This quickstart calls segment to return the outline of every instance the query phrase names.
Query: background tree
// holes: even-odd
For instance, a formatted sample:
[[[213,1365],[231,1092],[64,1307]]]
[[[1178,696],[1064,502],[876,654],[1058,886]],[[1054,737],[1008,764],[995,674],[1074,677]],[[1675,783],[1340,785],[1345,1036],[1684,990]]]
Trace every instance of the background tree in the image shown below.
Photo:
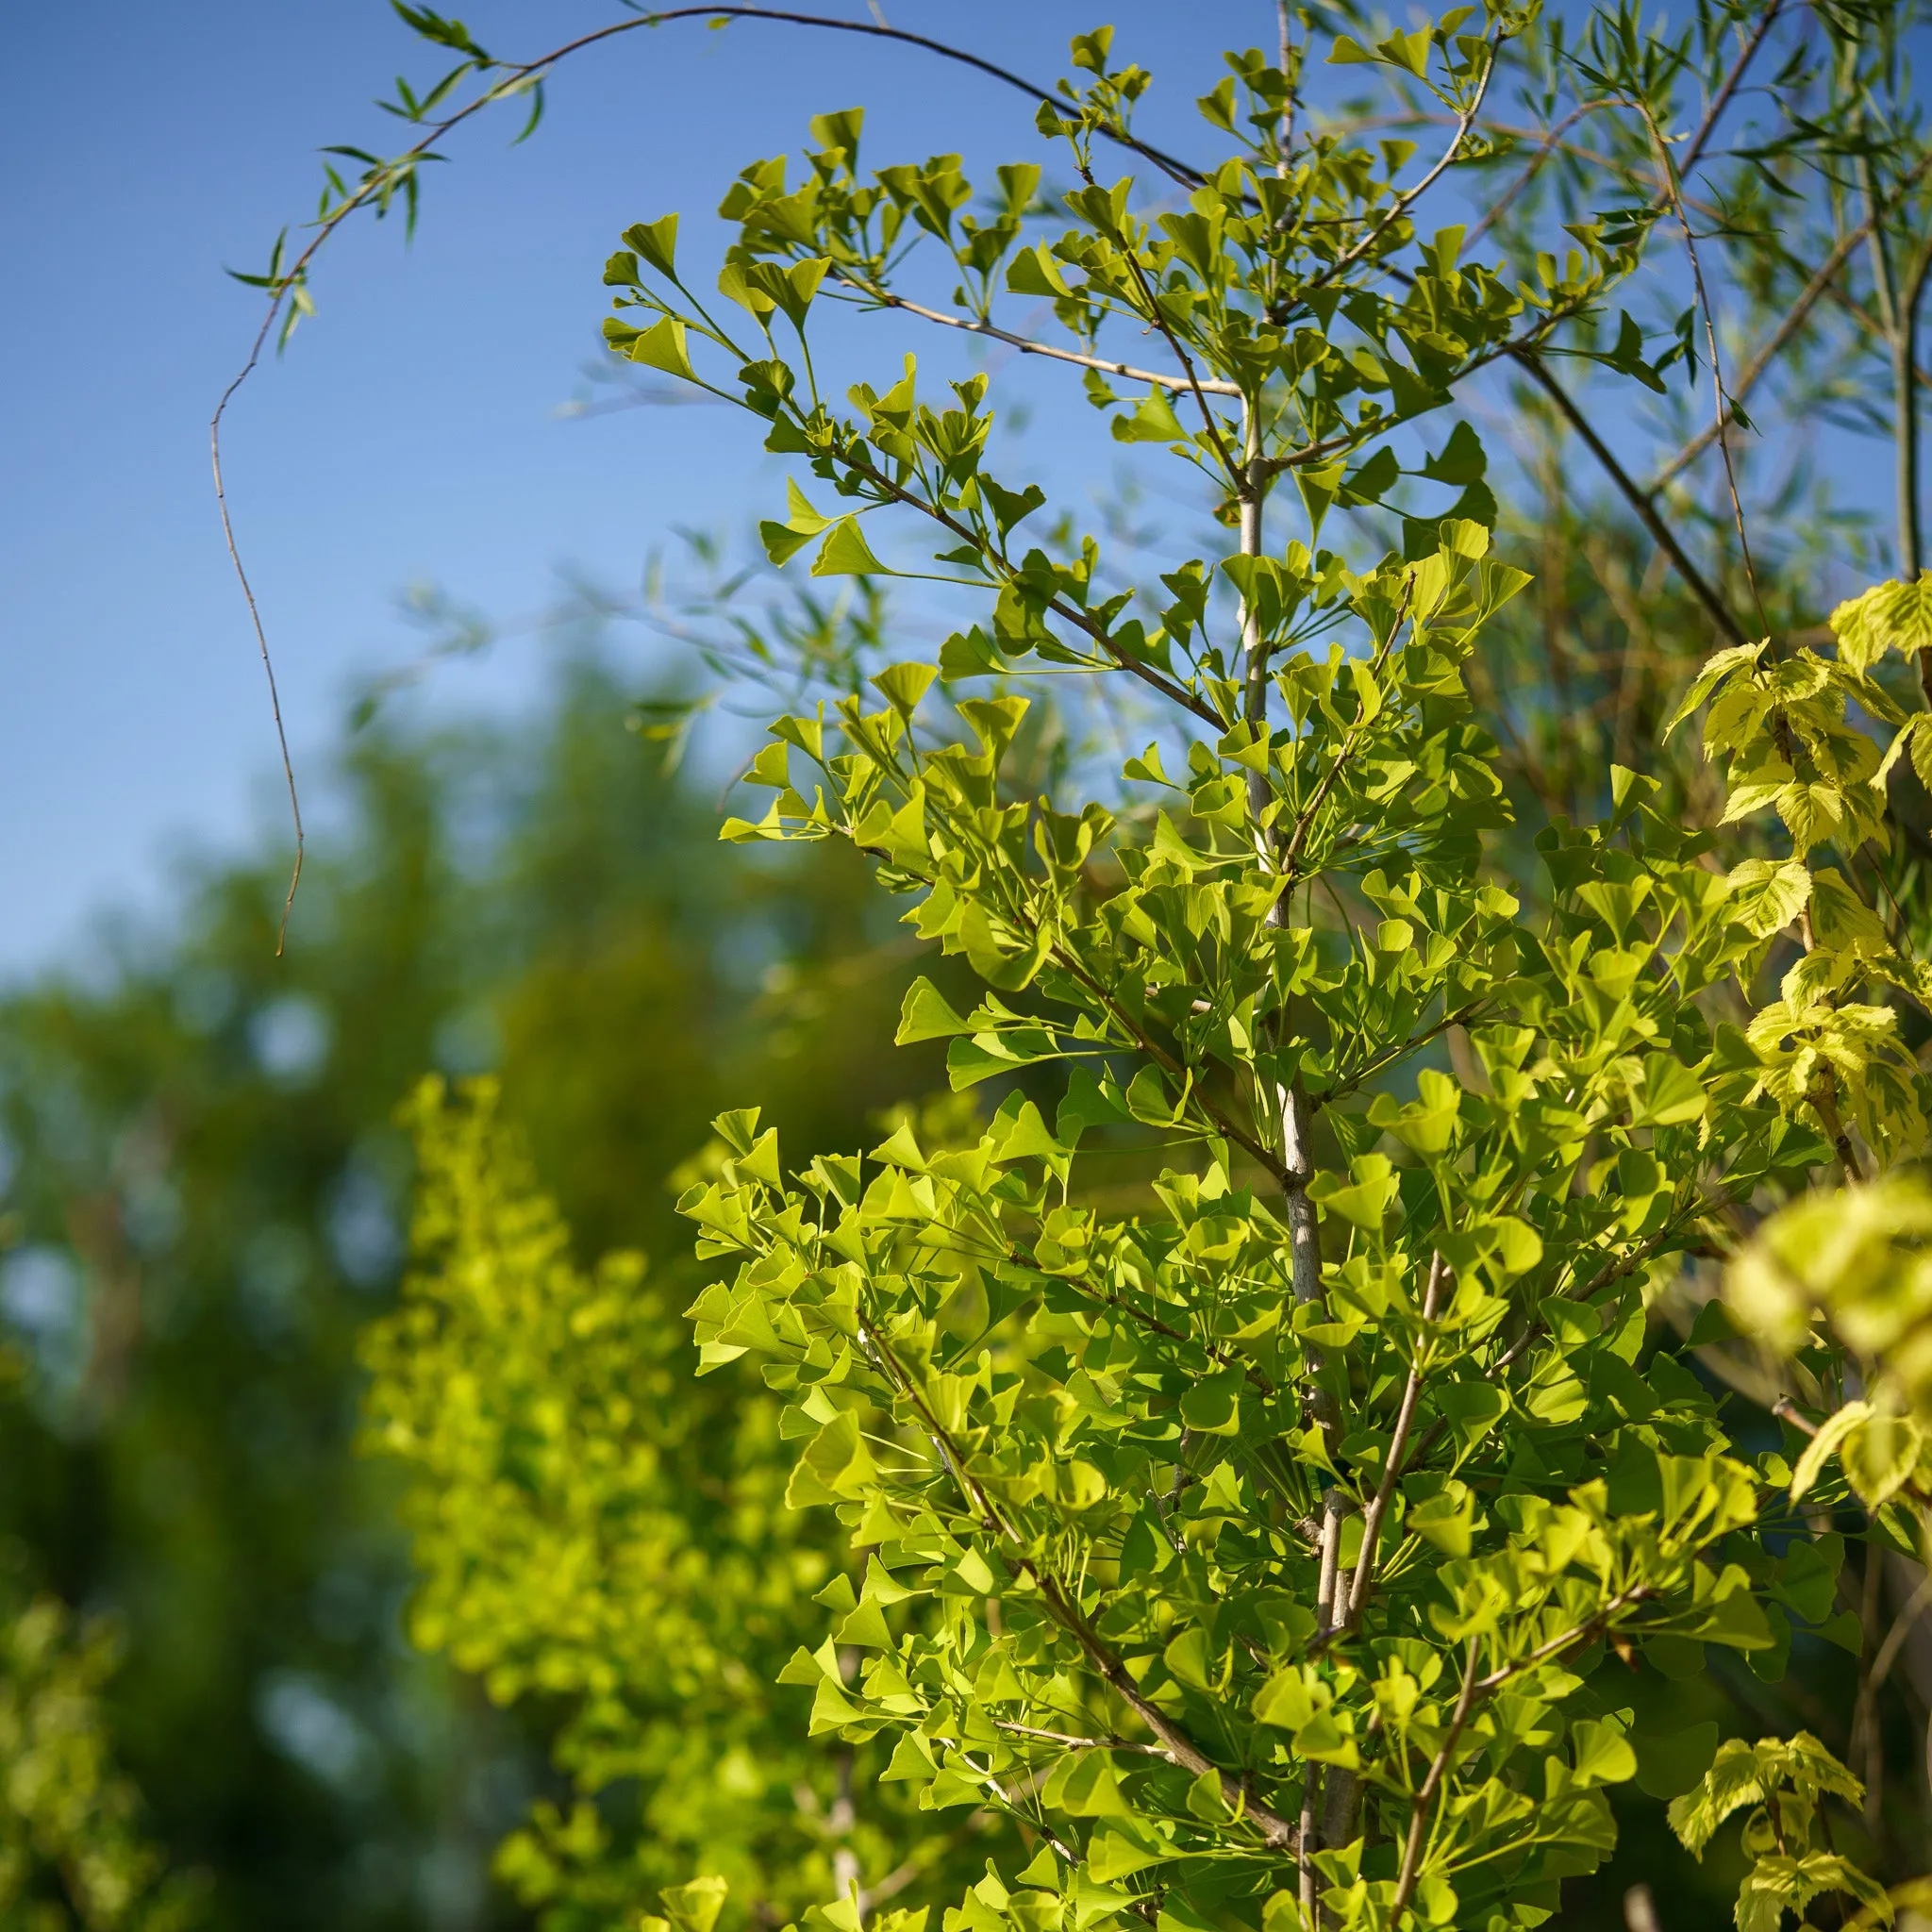
[[[129,1660],[106,1692],[118,1747],[175,1861],[210,1873],[205,1924],[467,1925],[491,1917],[484,1878],[492,1846],[549,1783],[541,1742],[548,1718],[505,1724],[448,1674],[410,1659],[399,1624],[409,1578],[390,1472],[356,1458],[358,1334],[391,1298],[404,1262],[413,1157],[393,1112],[426,1067],[501,1069],[510,1117],[536,1146],[589,1244],[644,1243],[668,1283],[689,1282],[662,1176],[702,1141],[706,1117],[749,1076],[791,1088],[800,1134],[836,1144],[892,1098],[897,1068],[881,1057],[906,965],[867,928],[855,867],[719,862],[710,782],[686,788],[627,725],[637,695],[581,644],[542,710],[516,727],[422,727],[392,707],[344,746],[342,830],[311,865],[286,958],[273,956],[283,885],[274,855],[184,880],[172,935],[132,930],[84,984],[60,975],[9,997],[0,1017],[9,1179],[1,1286],[23,1372],[0,1413],[8,1479],[0,1497],[17,1583],[121,1613]]]
[[[100,1626],[76,1629],[59,1603],[44,1597],[9,1614],[0,1634],[0,1759],[6,1766],[5,1798],[0,1798],[0,1906],[10,1922],[39,1932],[166,1932],[193,1921],[198,1888],[193,1877],[166,1874],[164,1857],[143,1835],[141,1796],[118,1770],[100,1699],[101,1687],[113,1667],[117,1646],[111,1629]]]

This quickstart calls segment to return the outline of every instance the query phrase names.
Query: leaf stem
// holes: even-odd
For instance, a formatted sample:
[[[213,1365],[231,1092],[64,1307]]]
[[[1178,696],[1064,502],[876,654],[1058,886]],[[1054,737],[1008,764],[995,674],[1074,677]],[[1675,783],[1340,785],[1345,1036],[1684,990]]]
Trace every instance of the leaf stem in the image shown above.
[[[1424,1335],[1419,1341],[1404,1391],[1377,1491],[1365,1515],[1362,1546],[1354,1574],[1344,1619],[1340,1620],[1345,1628],[1354,1629],[1359,1623],[1374,1578],[1382,1523],[1401,1470],[1426,1367],[1430,1337]],[[1437,1320],[1441,1291],[1448,1273],[1439,1250],[1432,1254],[1421,1317],[1425,1328]]]
[[[1426,1824],[1431,1807],[1446,1775],[1452,1756],[1468,1721],[1477,1690],[1478,1641],[1471,1638],[1460,1690],[1447,1731],[1412,1802],[1410,1819],[1396,1891],[1391,1913],[1391,1924],[1397,1923],[1412,1900],[1419,1879]]]

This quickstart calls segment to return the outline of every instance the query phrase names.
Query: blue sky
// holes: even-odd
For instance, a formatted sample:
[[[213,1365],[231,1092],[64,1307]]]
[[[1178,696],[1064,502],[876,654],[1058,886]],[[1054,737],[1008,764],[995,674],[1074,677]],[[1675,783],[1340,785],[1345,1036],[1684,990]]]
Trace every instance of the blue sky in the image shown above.
[[[369,105],[400,67],[420,83],[437,71],[383,0],[76,0],[13,11],[0,33],[0,163],[12,189],[1,214],[9,300],[0,307],[0,979],[97,954],[102,908],[163,909],[180,854],[237,849],[282,822],[265,685],[215,523],[207,461],[207,416],[255,327],[258,298],[222,272],[259,266],[277,229],[312,210],[324,143],[401,146],[400,126]],[[320,841],[329,837],[324,757],[364,679],[415,660],[421,641],[395,608],[405,587],[427,581],[500,618],[541,608],[564,566],[626,583],[674,523],[743,527],[783,493],[747,423],[723,408],[633,411],[572,421],[558,414],[595,352],[602,261],[626,223],[681,208],[687,253],[716,251],[715,202],[744,161],[798,145],[809,113],[866,103],[869,161],[961,149],[971,169],[1043,152],[1024,99],[916,53],[852,37],[747,24],[642,30],[560,71],[543,127],[515,150],[504,121],[472,129],[429,179],[419,238],[406,249],[399,222],[353,225],[318,270],[319,315],[238,401],[226,445],[232,502],[275,649],[286,714]],[[1191,100],[1219,75],[1218,47],[1272,38],[1273,0],[1173,4],[880,0],[893,25],[952,38],[1045,82],[1062,73],[1067,36],[1111,17],[1122,55],[1156,70],[1141,130],[1185,152],[1201,147]],[[1004,377],[1037,408],[1024,469],[1050,485],[1108,468],[1093,416],[1037,363]],[[621,15],[615,0],[490,0],[463,10],[486,45],[524,57]],[[416,704],[511,707],[533,696],[549,645],[526,638],[439,672]],[[943,368],[971,350],[915,323],[873,318],[863,369],[889,381],[905,346]],[[1881,463],[1834,464],[1850,488],[1883,495]],[[820,0],[826,10],[862,21],[868,0]],[[833,340],[834,377],[854,374],[847,337]]]
[[[273,739],[259,664],[223,555],[208,478],[206,419],[253,329],[257,299],[222,272],[259,265],[277,228],[312,209],[323,143],[402,144],[370,102],[400,67],[419,81],[434,70],[382,0],[95,0],[10,11],[0,72],[8,301],[0,307],[0,795],[8,832],[0,844],[0,975],[88,958],[99,908],[164,907],[174,855],[236,847],[275,813]],[[989,162],[1040,150],[1024,101],[905,50],[774,26],[641,32],[558,75],[543,128],[512,152],[505,122],[477,129],[430,182],[413,247],[394,222],[343,233],[318,273],[319,315],[236,405],[228,458],[234,510],[272,630],[291,739],[313,789],[357,679],[414,658],[420,642],[394,610],[403,587],[428,579],[499,615],[539,607],[565,563],[625,581],[672,522],[743,523],[775,483],[744,424],[722,410],[691,408],[561,420],[604,308],[600,264],[625,223],[679,208],[694,242],[738,166],[798,143],[808,113],[865,102],[874,158],[959,148]],[[1049,80],[1062,70],[1067,36],[1097,22],[1086,6],[887,0],[892,24],[953,36]],[[1140,0],[1111,8],[1124,48],[1163,71],[1148,126],[1184,135],[1191,96],[1213,80],[1184,10]],[[531,53],[618,14],[613,5],[495,3],[462,9],[485,45]],[[513,703],[533,690],[543,646],[531,641],[438,675],[431,704]],[[1230,38],[1265,38],[1273,8],[1249,0],[1216,8]],[[864,0],[826,0],[827,10],[866,18]]]

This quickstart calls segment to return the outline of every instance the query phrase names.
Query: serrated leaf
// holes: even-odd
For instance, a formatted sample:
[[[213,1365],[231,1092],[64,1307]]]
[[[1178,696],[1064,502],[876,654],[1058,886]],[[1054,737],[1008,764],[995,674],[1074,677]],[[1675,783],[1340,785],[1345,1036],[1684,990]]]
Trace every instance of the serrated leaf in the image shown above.
[[[1812,874],[1800,859],[1773,860],[1758,858],[1741,861],[1726,876],[1732,917],[1754,938],[1763,939],[1790,924],[1809,901]]]
[[[1932,649],[1932,572],[1926,572],[1915,582],[1888,581],[1839,605],[1830,614],[1829,625],[1838,641],[1840,660],[1860,673],[1890,651],[1909,658]]]
[[[1734,671],[1757,662],[1766,647],[1765,641],[1729,647],[1715,654],[1703,665],[1684,698],[1667,724],[1665,733],[1666,739],[1708,699],[1721,682]]]

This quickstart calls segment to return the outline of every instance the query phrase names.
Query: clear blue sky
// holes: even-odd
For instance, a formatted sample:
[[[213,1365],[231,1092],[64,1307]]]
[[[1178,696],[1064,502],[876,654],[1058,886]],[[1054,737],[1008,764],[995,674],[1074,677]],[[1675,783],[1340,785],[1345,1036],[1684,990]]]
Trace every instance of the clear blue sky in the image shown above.
[[[324,143],[401,146],[401,127],[369,105],[400,66],[420,82],[436,70],[383,0],[101,0],[11,8],[0,27],[0,166],[7,178],[0,338],[0,980],[57,960],[85,964],[101,908],[166,906],[172,852],[236,849],[281,814],[262,673],[221,545],[207,472],[207,418],[259,313],[224,266],[258,267],[277,228],[312,209]],[[1024,99],[916,53],[850,37],[746,24],[643,30],[559,72],[543,128],[513,151],[505,122],[472,130],[429,179],[420,237],[406,251],[398,221],[344,231],[320,268],[319,316],[244,393],[232,417],[227,458],[236,517],[273,633],[291,740],[326,840],[323,759],[358,679],[414,659],[420,641],[394,610],[404,586],[428,580],[500,617],[541,608],[562,564],[625,581],[674,522],[742,525],[778,495],[776,476],[734,412],[699,408],[560,420],[606,307],[598,270],[626,223],[681,208],[687,251],[719,246],[710,209],[740,165],[799,144],[809,113],[864,102],[871,161],[962,149],[971,166],[1042,152]],[[1272,39],[1273,0],[1223,0],[1204,12],[1160,1],[880,1],[894,25],[954,39],[1046,82],[1062,73],[1067,36],[1111,17],[1120,54],[1156,70],[1141,131],[1185,150],[1198,146],[1191,99],[1217,77],[1219,45]],[[486,45],[524,57],[621,15],[615,0],[486,0],[462,10]],[[543,646],[524,641],[438,675],[426,703],[512,705],[536,690]],[[1027,474],[1072,475],[1095,419],[1073,400],[1044,404],[1027,441]],[[902,345],[943,361],[961,348],[916,324],[881,321],[865,365],[876,377]],[[1010,372],[1036,399],[1065,391],[1035,366]],[[825,10],[865,20],[867,0],[819,0]]]
[[[208,479],[206,419],[253,329],[257,300],[222,271],[258,266],[277,228],[311,210],[325,142],[399,147],[398,126],[368,105],[399,67],[419,80],[434,69],[382,0],[103,0],[9,9],[0,39],[7,299],[0,313],[0,975],[88,957],[92,915],[108,905],[164,906],[172,851],[238,846],[274,811],[274,747],[261,674],[222,550]],[[497,614],[539,607],[564,563],[625,580],[671,522],[744,521],[774,483],[744,425],[725,412],[696,408],[560,421],[606,303],[597,274],[622,225],[678,207],[695,242],[725,183],[747,159],[798,145],[808,113],[866,102],[869,151],[881,160],[958,148],[989,161],[1039,151],[1024,101],[911,52],[775,25],[643,31],[559,73],[541,132],[512,152],[505,122],[474,132],[429,183],[419,239],[406,251],[397,221],[342,234],[319,273],[320,315],[237,404],[228,460],[236,516],[271,625],[292,741],[315,781],[354,679],[417,655],[393,601],[410,581],[432,580]],[[892,24],[951,36],[1048,80],[1063,71],[1066,38],[1104,16],[1085,5],[884,0]],[[1191,95],[1212,82],[1181,8],[1137,0],[1110,8],[1124,51],[1164,69],[1148,129],[1184,133]],[[614,5],[488,0],[460,9],[485,45],[521,55],[619,15]],[[532,688],[540,647],[525,644],[439,676],[434,703],[512,702]],[[1273,7],[1248,0],[1218,8],[1230,37],[1267,39]],[[865,19],[865,0],[824,0],[825,10]]]

